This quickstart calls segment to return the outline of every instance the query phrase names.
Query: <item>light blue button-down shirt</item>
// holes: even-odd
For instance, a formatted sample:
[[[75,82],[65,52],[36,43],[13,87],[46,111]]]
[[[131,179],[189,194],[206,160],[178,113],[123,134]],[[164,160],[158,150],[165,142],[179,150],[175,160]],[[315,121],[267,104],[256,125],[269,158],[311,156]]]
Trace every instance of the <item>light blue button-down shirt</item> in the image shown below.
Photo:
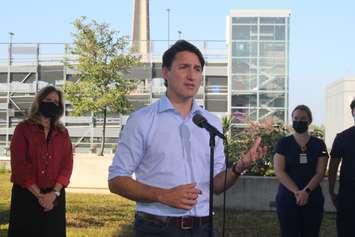
[[[137,202],[137,210],[148,213],[167,216],[182,216],[186,215],[199,216],[207,216],[209,213],[209,171],[210,162],[209,133],[205,130],[195,125],[192,120],[193,115],[200,113],[207,119],[209,123],[217,128],[221,131],[221,125],[218,118],[203,109],[194,101],[191,112],[184,120],[178,112],[177,112],[167,97],[163,96],[160,100],[131,114],[122,132],[115,156],[109,169],[109,180],[119,176],[132,176],[134,172],[137,181],[152,186],[163,188],[172,188],[176,186],[195,182],[202,193],[198,198],[198,201],[194,208],[188,211],[171,207],[160,203],[149,203]],[[223,141],[216,136],[216,143],[214,161],[214,176],[225,169],[225,161],[223,149]]]

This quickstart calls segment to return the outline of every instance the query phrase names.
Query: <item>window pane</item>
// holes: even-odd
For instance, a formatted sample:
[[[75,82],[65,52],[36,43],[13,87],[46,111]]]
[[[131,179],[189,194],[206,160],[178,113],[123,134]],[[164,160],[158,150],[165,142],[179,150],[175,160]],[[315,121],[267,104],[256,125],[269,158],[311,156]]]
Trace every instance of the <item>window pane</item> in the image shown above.
[[[257,39],[257,26],[253,25],[252,26],[246,25],[233,25],[232,30],[232,39],[235,40],[246,40]]]
[[[206,94],[206,108],[208,111],[215,112],[226,112],[228,111],[227,104],[227,95],[210,94]]]
[[[260,24],[273,24],[278,23],[276,24],[281,24],[285,23],[285,18],[283,17],[260,17]]]
[[[257,104],[257,98],[256,94],[235,94],[237,95],[232,95],[232,107],[255,107]]]
[[[276,122],[284,122],[285,110],[283,109],[273,109],[269,108],[271,109],[260,109],[259,112],[259,119],[260,121],[268,119],[271,119]]]
[[[285,105],[285,94],[283,93],[260,93],[259,97],[260,101],[260,106],[269,107],[284,107]]]
[[[285,76],[281,75],[273,75],[261,74],[259,77],[259,84],[260,90],[283,90],[286,88],[285,81]]]
[[[263,40],[285,40],[285,26],[281,25],[261,25],[260,28],[260,39]]]
[[[223,76],[206,76],[206,85],[208,86],[219,85],[223,86],[227,86],[228,82],[228,78]]]
[[[260,56],[263,57],[285,57],[286,48],[286,44],[284,43],[278,42],[280,43],[274,42],[261,42],[260,45]]]
[[[251,74],[247,75],[232,75],[232,90],[252,90],[256,88],[257,86],[257,78],[256,74]]]
[[[260,28],[260,39],[263,40],[274,40],[274,25],[261,25]]]
[[[277,40],[285,40],[285,36],[286,34],[285,30],[285,26],[281,25],[276,25],[275,28],[275,35],[274,39]]]
[[[256,57],[257,55],[257,42],[233,42],[232,45],[232,55],[235,57]]]
[[[285,67],[286,67],[284,58],[261,58],[260,61],[260,73],[263,74],[267,75],[278,74],[285,74]]]
[[[257,72],[257,62],[255,58],[241,59],[235,58],[233,59],[232,60],[232,73],[237,74],[235,73],[242,74],[256,74]]]
[[[257,17],[232,17],[232,23],[248,24],[252,23],[256,24],[257,22]]]
[[[249,121],[256,121],[257,119],[257,109],[253,108],[232,108],[231,112],[232,112],[233,123],[238,124],[244,124],[248,122]]]

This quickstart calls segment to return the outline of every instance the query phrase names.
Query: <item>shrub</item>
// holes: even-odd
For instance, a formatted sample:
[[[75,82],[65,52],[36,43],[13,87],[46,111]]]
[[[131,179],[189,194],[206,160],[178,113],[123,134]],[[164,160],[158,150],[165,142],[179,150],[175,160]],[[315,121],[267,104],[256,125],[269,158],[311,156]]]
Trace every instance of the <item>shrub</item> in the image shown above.
[[[257,162],[251,169],[247,171],[247,175],[268,176],[274,176],[273,163],[273,157],[275,148],[279,139],[292,133],[292,128],[286,125],[271,119],[267,119],[261,122],[248,122],[247,128],[235,129],[231,129],[232,119],[224,116],[222,120],[224,134],[227,138],[227,142],[225,142],[225,151],[227,155],[229,154],[228,160],[229,165],[239,159],[241,153],[246,152],[252,145],[257,137],[260,136],[263,144],[268,148],[267,153],[265,157]],[[311,125],[309,129],[310,134],[324,140],[324,126]]]
[[[226,145],[226,149],[229,154],[229,163],[231,163],[238,160],[241,153],[245,153],[252,145],[257,137],[260,136],[262,140],[262,144],[267,147],[267,153],[265,157],[257,162],[251,169],[247,171],[247,175],[255,175],[259,176],[274,175],[273,169],[272,168],[273,164],[272,164],[274,152],[275,147],[279,139],[289,134],[290,134],[290,128],[280,123],[275,123],[270,119],[262,122],[249,122],[248,126],[244,129],[236,130],[230,134],[226,133],[227,137],[228,144]]]

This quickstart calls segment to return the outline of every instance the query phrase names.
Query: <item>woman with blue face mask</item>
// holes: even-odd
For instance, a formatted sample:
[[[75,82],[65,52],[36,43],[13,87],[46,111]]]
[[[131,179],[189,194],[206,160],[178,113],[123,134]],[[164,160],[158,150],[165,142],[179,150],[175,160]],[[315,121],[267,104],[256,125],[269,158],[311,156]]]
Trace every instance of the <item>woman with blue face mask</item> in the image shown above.
[[[319,236],[319,231],[323,215],[324,198],[319,184],[323,179],[327,163],[328,155],[324,141],[309,134],[308,128],[312,121],[312,114],[309,108],[304,105],[299,105],[292,111],[292,126],[294,131],[292,135],[280,139],[275,149],[274,164],[275,173],[280,183],[276,197],[277,211],[282,237],[315,237]]]

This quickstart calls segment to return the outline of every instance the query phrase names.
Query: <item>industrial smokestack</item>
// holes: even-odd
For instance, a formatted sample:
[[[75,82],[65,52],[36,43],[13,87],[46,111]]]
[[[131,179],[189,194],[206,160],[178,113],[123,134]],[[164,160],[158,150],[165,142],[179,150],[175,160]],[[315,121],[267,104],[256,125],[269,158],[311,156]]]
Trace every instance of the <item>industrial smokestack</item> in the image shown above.
[[[142,61],[148,61],[149,57],[150,49],[150,38],[149,15],[149,0],[134,0],[133,15],[132,46],[134,51],[142,56]]]

